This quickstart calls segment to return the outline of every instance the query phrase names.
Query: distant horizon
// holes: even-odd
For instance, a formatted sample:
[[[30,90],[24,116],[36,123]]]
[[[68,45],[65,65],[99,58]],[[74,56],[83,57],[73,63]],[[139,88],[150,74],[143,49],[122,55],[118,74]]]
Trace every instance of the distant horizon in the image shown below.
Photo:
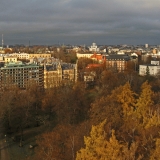
[[[64,46],[70,45],[71,46],[85,46],[87,47],[92,45],[92,43],[96,43],[97,46],[121,46],[125,45],[130,46],[145,46],[145,44],[148,44],[148,46],[156,46],[160,45],[160,44],[151,44],[147,43],[141,44],[124,44],[126,43],[122,44],[106,44],[102,43],[104,44],[99,44],[95,42],[92,42],[89,44],[90,43],[86,44],[83,43],[79,44],[64,43],[60,43],[46,44],[47,43],[43,44],[31,44],[27,43],[29,44],[17,43],[13,44],[15,43],[9,44],[3,44],[3,48],[9,46],[18,46],[16,45],[22,46],[26,46],[24,47],[31,46],[53,46],[57,45],[61,46],[65,45]],[[0,47],[2,47],[2,44],[0,44]]]
[[[64,39],[60,41],[61,40],[48,40],[44,38],[40,39],[42,41],[39,41],[39,39],[32,39],[34,38],[28,39],[23,38],[20,40],[13,40],[9,38],[11,37],[5,37],[4,33],[3,35],[3,45],[23,45],[27,46],[42,45],[48,46],[55,45],[69,45],[67,44],[74,45],[85,45],[90,46],[93,44],[91,43],[96,43],[98,45],[137,45],[146,45],[144,44],[153,45],[160,45],[160,43],[157,42],[151,39],[149,40],[144,41],[144,43],[140,42],[138,43],[138,40],[137,41],[133,41],[132,37],[130,40],[129,37],[127,41],[122,40],[124,39],[123,38],[119,38],[115,41],[111,41],[111,38],[106,39],[108,40],[96,39],[94,38],[90,40],[85,40],[84,38],[84,41],[80,40],[77,40],[77,37],[75,41],[72,40],[75,38],[69,39]],[[2,46],[2,41],[1,42],[0,46]],[[122,43],[123,41],[125,42],[123,43]],[[2,36],[1,39],[2,40]],[[133,43],[131,43],[132,41]]]
[[[20,0],[9,1],[11,0],[2,0],[0,7],[1,12],[0,19],[0,40],[3,33],[4,44],[7,45],[23,44],[27,46],[30,40],[30,45],[42,45],[65,44],[69,44],[76,45],[85,44],[88,46],[95,42],[102,45],[113,45],[126,44],[131,45],[146,44],[151,44],[160,45],[160,22],[159,18],[160,12],[159,8],[160,4],[160,0],[145,1],[131,0],[133,1],[123,0],[115,0],[109,1],[103,0],[99,1],[95,0],[80,0],[46,0],[45,2],[41,0],[31,0],[23,2]]]

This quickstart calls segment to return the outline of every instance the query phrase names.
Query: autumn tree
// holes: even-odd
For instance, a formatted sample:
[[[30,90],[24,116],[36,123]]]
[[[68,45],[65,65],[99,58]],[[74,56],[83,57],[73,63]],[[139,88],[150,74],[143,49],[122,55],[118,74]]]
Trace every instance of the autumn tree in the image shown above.
[[[155,149],[153,149],[151,153],[150,160],[159,160],[160,158],[160,140],[158,137],[156,140],[156,144]]]
[[[134,93],[131,89],[131,87],[128,81],[123,87],[122,85],[122,89],[120,94],[118,96],[117,94],[118,102],[120,102],[122,105],[123,111],[123,115],[125,118],[129,115],[133,113],[135,107],[136,99],[135,100],[136,93]]]
[[[5,132],[12,132],[12,119],[15,115],[13,114],[14,110],[13,112],[14,108],[14,104],[13,106],[14,102],[15,93],[13,90],[12,92],[8,93],[10,92],[3,92],[3,96],[1,96],[1,105],[0,103],[1,107],[1,115],[2,123],[5,129]]]
[[[136,110],[135,110],[137,117],[143,125],[146,125],[147,123],[147,119],[149,112],[150,108],[152,107],[154,103],[152,99],[153,95],[154,95],[152,89],[151,91],[151,86],[149,85],[147,81],[146,82],[142,84],[141,88],[141,92],[136,104]]]
[[[93,124],[98,124],[106,118],[108,119],[108,123],[110,123],[112,128],[118,128],[122,123],[121,118],[123,113],[122,110],[120,103],[117,100],[117,94],[121,92],[121,88],[118,88],[113,91],[112,91],[111,95],[101,97],[96,99],[91,105],[90,112],[90,118]]]
[[[29,158],[32,159],[40,159],[49,160],[53,159],[62,160],[62,159],[69,160],[75,160],[76,155],[76,151],[80,149],[80,148],[83,144],[83,135],[88,134],[90,128],[90,124],[87,122],[84,123],[76,126],[66,124],[64,125],[58,125],[50,131],[44,133],[36,137],[36,144],[38,145],[35,149],[35,155]]]
[[[76,160],[98,160],[96,159],[102,160],[106,160],[104,159],[111,160],[125,160],[123,159],[133,160],[138,159],[138,160],[142,159],[142,156],[138,155],[136,155],[137,148],[137,144],[136,143],[132,143],[130,147],[131,148],[128,148],[128,144],[122,143],[121,141],[121,143],[116,139],[115,132],[116,131],[112,130],[110,138],[107,141],[107,138],[106,133],[104,128],[105,126],[106,120],[105,120],[96,126],[92,126],[91,133],[90,131],[90,136],[86,137],[86,135],[84,138],[85,148],[81,148],[77,153]]]
[[[128,61],[126,67],[126,71],[129,73],[135,71],[136,71],[136,62],[137,64],[136,59],[133,60],[135,61]]]
[[[61,160],[65,158],[63,153],[64,148],[62,147],[64,147],[61,135],[57,132],[53,132],[49,133],[45,133],[38,137],[37,138],[38,149],[37,147],[35,151],[36,155],[35,153],[35,158],[32,157],[32,159],[33,159],[37,160],[35,159],[49,160],[54,159]]]
[[[45,114],[46,112],[46,117],[48,114],[48,119],[50,120],[54,120],[55,116],[55,109],[57,104],[58,88],[56,87],[53,89],[51,89],[45,90],[44,95],[42,98],[42,109],[44,112]]]
[[[70,85],[60,86],[59,91],[59,95],[57,98],[57,100],[56,113],[59,118],[60,121],[64,123],[76,124],[81,122],[87,118],[88,108],[89,110],[90,104],[90,99],[89,99],[85,90],[85,87],[83,83],[78,83],[74,85]]]
[[[92,103],[90,111],[90,116],[93,121],[93,122],[97,122],[99,123],[104,119],[107,117],[109,122],[115,127],[120,126],[118,125],[122,124],[123,120],[126,120],[127,122],[127,117],[133,112],[135,105],[136,99],[136,93],[133,92],[129,83],[127,82],[124,86],[120,86],[113,90],[110,95],[101,97],[102,98],[96,99],[94,103]],[[122,118],[123,116],[123,119]]]
[[[100,94],[100,96],[102,95],[106,95],[110,93],[116,86],[117,88],[117,83],[116,83],[118,80],[118,78],[115,73],[112,72],[108,70],[104,70],[101,74],[101,76],[98,83],[100,85],[98,86],[102,88],[99,90],[103,93]]]
[[[43,93],[43,89],[42,91],[37,84],[34,83],[28,87],[26,91],[30,96],[30,100],[32,103],[32,105],[30,107],[30,111],[32,118],[33,116],[33,121],[35,124],[35,126],[39,126],[40,125],[39,116],[41,115],[42,111],[41,109],[42,101],[41,101]]]

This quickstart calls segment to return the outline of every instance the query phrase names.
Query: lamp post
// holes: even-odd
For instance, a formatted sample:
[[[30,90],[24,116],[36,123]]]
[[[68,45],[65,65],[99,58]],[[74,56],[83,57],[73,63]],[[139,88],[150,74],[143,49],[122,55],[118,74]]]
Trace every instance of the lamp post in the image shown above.
[[[5,142],[7,142],[7,136],[5,134]]]

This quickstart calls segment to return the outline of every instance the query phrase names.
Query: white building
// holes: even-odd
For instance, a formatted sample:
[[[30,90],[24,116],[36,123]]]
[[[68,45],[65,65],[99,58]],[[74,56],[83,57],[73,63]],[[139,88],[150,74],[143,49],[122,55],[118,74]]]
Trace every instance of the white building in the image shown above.
[[[122,51],[118,51],[117,54],[122,55],[126,54],[123,52],[125,51],[120,50]]]
[[[115,52],[119,52],[119,48],[112,48],[111,51]]]
[[[95,52],[99,52],[99,48],[97,47],[96,43],[92,43],[92,45],[93,46],[89,47],[89,51]]]
[[[160,66],[156,65],[139,65],[139,75],[144,76],[145,76],[147,71],[147,66],[149,70],[149,74],[153,76],[155,76],[159,74],[160,74]]]
[[[147,44],[145,44],[145,48],[148,48],[149,45]]]
[[[20,59],[29,59],[30,55],[27,53],[13,53],[9,55],[11,56],[15,56]]]
[[[151,65],[158,65],[159,66],[160,65],[160,61],[156,60],[151,60]]]

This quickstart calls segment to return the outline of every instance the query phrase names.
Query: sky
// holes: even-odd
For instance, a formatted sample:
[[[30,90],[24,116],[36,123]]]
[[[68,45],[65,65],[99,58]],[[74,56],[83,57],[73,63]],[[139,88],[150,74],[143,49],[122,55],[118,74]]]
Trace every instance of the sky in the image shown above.
[[[89,0],[28,0],[24,1],[20,0],[1,0],[0,5],[0,34],[3,35],[3,40],[5,45],[15,44],[34,45],[46,45],[61,44],[84,45],[82,44],[90,45],[94,42],[100,45],[108,45],[131,44],[135,45],[144,44],[151,44],[160,45],[160,0]]]

